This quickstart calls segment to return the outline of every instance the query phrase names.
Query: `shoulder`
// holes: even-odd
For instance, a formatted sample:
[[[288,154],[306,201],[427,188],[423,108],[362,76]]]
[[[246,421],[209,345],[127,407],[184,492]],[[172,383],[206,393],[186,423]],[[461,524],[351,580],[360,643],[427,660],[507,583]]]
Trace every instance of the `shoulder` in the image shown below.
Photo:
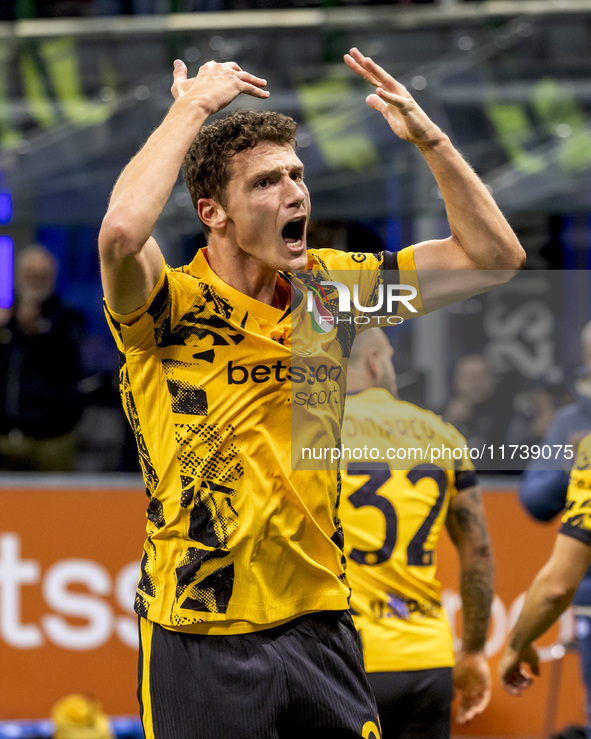
[[[377,253],[355,252],[345,252],[333,249],[308,249],[308,269],[372,269],[395,270],[415,270],[413,246],[409,246],[397,252],[383,251]]]
[[[573,469],[575,471],[585,471],[591,475],[591,434],[589,434],[583,438],[579,444],[577,453]]]
[[[382,254],[345,252],[333,249],[310,249],[308,252],[308,260],[307,269],[377,269],[381,266],[382,260]]]
[[[206,290],[212,286],[212,282],[208,275],[196,269],[193,264],[174,267],[165,264],[163,273],[165,290],[171,293],[172,300],[182,300],[184,295],[193,301]]]
[[[188,284],[193,283],[197,280],[205,281],[205,278],[190,264],[177,267],[173,267],[165,263],[164,267],[164,271],[168,278],[175,280],[182,284]]]
[[[568,484],[567,499],[570,501],[576,500],[581,493],[587,496],[591,488],[591,434],[588,434],[580,443],[578,447],[576,456],[571,470]]]

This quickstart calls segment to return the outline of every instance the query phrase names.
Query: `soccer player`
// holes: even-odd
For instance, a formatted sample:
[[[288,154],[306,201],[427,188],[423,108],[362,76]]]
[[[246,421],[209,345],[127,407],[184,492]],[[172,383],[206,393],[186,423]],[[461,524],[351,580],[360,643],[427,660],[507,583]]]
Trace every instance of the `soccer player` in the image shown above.
[[[544,521],[551,521],[564,510],[568,493],[569,476],[574,454],[579,442],[591,431],[591,322],[587,322],[581,332],[580,341],[583,363],[578,369],[573,383],[574,397],[573,402],[557,410],[543,438],[539,443],[541,448],[548,446],[562,451],[561,459],[545,460],[541,457],[530,462],[520,481],[519,493],[521,503],[534,518]],[[578,587],[572,601],[575,618],[575,636],[581,671],[585,684],[587,724],[587,737],[591,738],[591,569],[589,567]]]
[[[239,111],[205,126],[206,120],[241,94],[266,99],[265,81],[231,63],[206,62],[191,79],[182,60],[175,61],[172,90],[175,100],[165,117],[116,182],[98,239],[106,314],[121,355],[120,385],[124,407],[135,433],[148,496],[147,533],[135,606],[140,622],[140,704],[146,736],[160,739],[353,736],[380,737],[375,705],[363,670],[361,648],[348,611],[349,586],[346,579],[339,518],[337,476],[331,471],[292,468],[290,424],[293,385],[302,389],[293,402],[305,402],[312,421],[320,398],[330,399],[322,408],[338,425],[351,332],[345,323],[326,338],[317,352],[300,352],[305,364],[291,366],[291,318],[302,313],[302,301],[292,300],[290,275],[299,270],[356,268],[360,276],[362,304],[368,306],[385,269],[448,269],[449,281],[426,277],[419,286],[428,308],[455,297],[470,274],[478,291],[509,277],[496,271],[519,269],[524,251],[485,187],[444,135],[400,84],[355,48],[344,61],[377,89],[367,103],[382,113],[396,134],[420,148],[448,207],[451,236],[405,249],[401,254],[356,255],[306,249],[306,231],[311,203],[295,149],[295,122],[272,112]],[[169,268],[152,233],[181,168],[208,241],[188,266]],[[465,279],[453,280],[453,269]]]
[[[562,522],[550,558],[536,576],[526,596],[522,610],[509,638],[499,665],[499,670],[503,686],[511,695],[518,695],[532,683],[532,676],[525,664],[529,666],[534,675],[539,675],[539,658],[533,642],[546,632],[570,604],[579,584],[591,563],[591,522],[590,518],[591,462],[591,433],[580,442],[574,464],[571,471]]]
[[[494,564],[476,475],[463,437],[451,426],[433,413],[398,399],[392,347],[382,328],[370,328],[355,339],[348,367],[348,384],[342,440],[342,491],[341,510],[348,563],[346,573],[352,589],[351,609],[363,644],[366,671],[376,696],[384,739],[446,739],[450,737],[452,692],[454,687],[458,700],[457,722],[467,723],[486,708],[490,698],[490,673],[484,651],[494,586]],[[463,621],[462,646],[455,659],[450,627],[440,599],[442,589],[436,577],[436,548],[444,524],[459,554]],[[362,449],[367,459],[358,461]]]

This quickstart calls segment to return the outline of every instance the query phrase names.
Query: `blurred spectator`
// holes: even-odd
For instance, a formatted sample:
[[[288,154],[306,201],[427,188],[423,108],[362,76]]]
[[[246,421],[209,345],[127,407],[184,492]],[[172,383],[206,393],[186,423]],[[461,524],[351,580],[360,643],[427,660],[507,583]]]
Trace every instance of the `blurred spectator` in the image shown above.
[[[531,446],[541,444],[551,425],[558,409],[573,401],[573,395],[567,387],[561,382],[548,382],[533,387],[519,394],[515,400],[515,412],[510,421],[507,433],[507,443]]]
[[[58,701],[52,709],[52,719],[54,726],[53,739],[115,739],[109,719],[102,711],[100,703],[92,697],[79,694],[71,694]]]
[[[507,427],[512,413],[512,396],[499,382],[486,357],[480,354],[471,354],[460,358],[454,366],[452,396],[442,411],[443,417],[458,429],[467,440],[469,446],[481,449],[484,445],[501,444],[505,441]],[[486,466],[482,465],[482,471],[486,471]]]
[[[17,260],[15,278],[15,301],[12,309],[0,310],[0,469],[27,471],[68,471],[73,469],[76,451],[75,427],[81,414],[82,403],[78,385],[81,375],[80,345],[83,321],[80,312],[64,306],[55,291],[58,267],[56,258],[44,246],[34,245],[22,251]]]
[[[117,371],[111,374],[97,373],[84,378],[80,385],[84,400],[84,409],[77,427],[78,448],[76,460],[75,471],[92,473],[103,472],[140,472],[135,437],[122,409],[118,386],[119,377]]]

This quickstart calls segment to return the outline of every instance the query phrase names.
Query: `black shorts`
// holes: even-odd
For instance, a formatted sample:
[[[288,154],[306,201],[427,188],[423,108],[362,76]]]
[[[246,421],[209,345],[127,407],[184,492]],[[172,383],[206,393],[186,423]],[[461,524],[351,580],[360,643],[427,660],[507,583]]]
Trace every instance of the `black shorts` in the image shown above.
[[[204,636],[171,631],[140,618],[140,642],[138,695],[146,739],[329,739],[346,738],[381,739],[376,704],[363,668],[361,643],[348,612],[322,612],[301,617],[275,628],[242,635]]]
[[[376,697],[381,723],[383,739],[449,739],[451,732],[451,706],[453,695],[453,682],[452,667],[411,671],[368,673],[369,681]]]

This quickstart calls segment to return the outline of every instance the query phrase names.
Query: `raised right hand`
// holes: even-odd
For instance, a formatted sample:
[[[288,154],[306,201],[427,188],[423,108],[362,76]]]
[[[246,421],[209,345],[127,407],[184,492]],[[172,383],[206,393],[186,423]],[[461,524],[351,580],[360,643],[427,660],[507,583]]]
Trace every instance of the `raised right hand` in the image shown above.
[[[183,98],[188,96],[193,98],[201,104],[208,115],[212,115],[225,107],[241,93],[264,99],[269,96],[269,92],[263,89],[267,84],[266,80],[257,77],[245,71],[234,61],[219,63],[212,60],[202,65],[194,78],[188,78],[188,69],[182,60],[178,59],[174,61],[173,83],[171,89],[172,94],[175,99]]]

